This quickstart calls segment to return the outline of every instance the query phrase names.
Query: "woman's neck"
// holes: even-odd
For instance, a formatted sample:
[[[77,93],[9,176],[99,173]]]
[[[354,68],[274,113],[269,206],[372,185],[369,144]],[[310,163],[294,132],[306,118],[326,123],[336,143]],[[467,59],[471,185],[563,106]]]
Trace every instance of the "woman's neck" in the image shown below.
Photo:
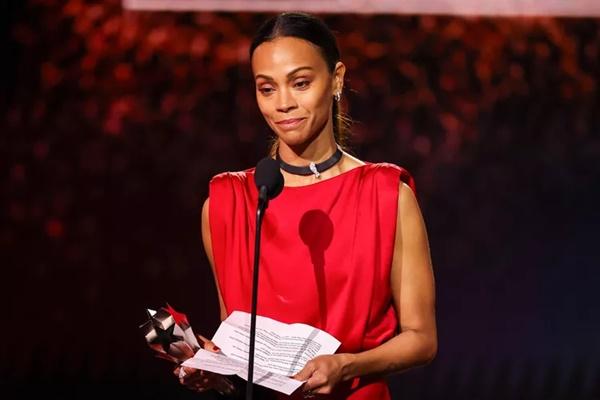
[[[313,141],[306,145],[294,146],[290,146],[281,141],[278,144],[278,152],[281,159],[288,164],[296,166],[305,166],[312,162],[319,163],[329,158],[335,153],[337,146],[333,134],[322,134]]]
[[[290,165],[301,167],[305,167],[312,163],[318,164],[333,156],[338,147],[332,132],[325,134],[321,134],[309,143],[301,146],[290,146],[282,141],[279,142],[277,151],[281,160]],[[338,162],[332,167],[322,172],[317,176],[314,174],[304,176],[300,175],[292,174],[284,170],[282,172],[286,186],[301,186],[328,179],[337,175],[342,172],[341,166],[344,162]]]

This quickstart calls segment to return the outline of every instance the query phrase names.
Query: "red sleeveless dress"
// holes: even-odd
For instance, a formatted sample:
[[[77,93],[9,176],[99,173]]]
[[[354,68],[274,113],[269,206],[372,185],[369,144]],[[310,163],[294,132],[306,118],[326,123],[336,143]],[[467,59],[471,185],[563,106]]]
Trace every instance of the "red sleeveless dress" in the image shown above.
[[[412,179],[405,170],[391,164],[365,164],[326,180],[302,187],[285,187],[280,195],[271,201],[264,217],[262,230],[257,313],[287,323],[302,322],[326,331],[342,342],[338,352],[356,353],[378,346],[397,334],[398,322],[391,298],[390,276],[395,234],[399,186],[401,179],[414,188]],[[218,283],[228,314],[235,310],[250,312],[257,192],[254,181],[254,169],[241,172],[230,172],[217,175],[210,182],[209,219],[214,261]],[[390,399],[389,391],[383,379],[365,378],[339,384],[332,399]]]

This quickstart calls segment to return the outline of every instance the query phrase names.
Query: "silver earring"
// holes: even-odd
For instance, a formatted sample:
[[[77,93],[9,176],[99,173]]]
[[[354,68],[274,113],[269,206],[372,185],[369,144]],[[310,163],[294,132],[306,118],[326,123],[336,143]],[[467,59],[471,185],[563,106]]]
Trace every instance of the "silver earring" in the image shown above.
[[[335,101],[338,102],[341,100],[341,96],[340,92],[337,92],[334,96]]]

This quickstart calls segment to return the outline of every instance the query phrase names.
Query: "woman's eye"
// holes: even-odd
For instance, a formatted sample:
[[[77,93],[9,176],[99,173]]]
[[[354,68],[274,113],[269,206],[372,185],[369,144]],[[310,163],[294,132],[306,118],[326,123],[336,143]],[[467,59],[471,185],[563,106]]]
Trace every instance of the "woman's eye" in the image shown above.
[[[257,90],[263,94],[268,94],[272,93],[273,89],[274,88],[268,87],[262,87]]]
[[[310,81],[306,80],[301,80],[303,81],[298,81],[293,85],[297,88],[301,89],[309,87]]]

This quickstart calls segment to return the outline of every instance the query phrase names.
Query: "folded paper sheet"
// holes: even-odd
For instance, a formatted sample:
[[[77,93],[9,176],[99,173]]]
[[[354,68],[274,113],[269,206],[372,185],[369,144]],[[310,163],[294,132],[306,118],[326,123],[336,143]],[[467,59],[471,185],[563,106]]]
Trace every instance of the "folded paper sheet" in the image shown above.
[[[333,354],[341,343],[328,333],[306,324],[287,324],[265,317],[257,316],[256,327],[255,362],[253,382],[289,395],[300,386],[302,382],[288,377],[298,373],[310,359],[320,355]],[[182,365],[226,375],[237,375],[247,380],[247,371],[250,328],[250,314],[244,312],[236,311],[223,321],[212,339],[215,344],[221,348],[221,353],[213,353],[203,350],[197,351],[194,357],[184,362]]]

